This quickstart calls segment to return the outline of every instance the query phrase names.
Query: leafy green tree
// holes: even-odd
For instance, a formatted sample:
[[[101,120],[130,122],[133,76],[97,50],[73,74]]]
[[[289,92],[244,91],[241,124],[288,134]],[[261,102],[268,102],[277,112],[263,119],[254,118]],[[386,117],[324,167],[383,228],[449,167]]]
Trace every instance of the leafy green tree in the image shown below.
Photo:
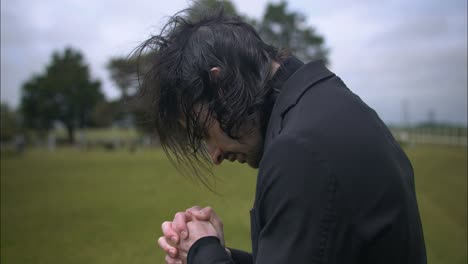
[[[78,51],[71,48],[67,48],[61,53],[55,52],[50,63],[46,68],[44,73],[33,77],[24,84],[22,88],[21,109],[24,118],[24,122],[27,127],[42,131],[50,129],[54,122],[60,121],[66,127],[68,135],[69,142],[73,143],[75,138],[74,135],[76,128],[87,126],[91,121],[93,111],[96,104],[103,101],[104,97],[100,89],[100,81],[91,79],[88,65],[84,61],[82,54]]]
[[[15,137],[14,136],[21,132],[21,119],[19,113],[16,111],[10,108],[8,104],[4,103],[1,103],[0,108],[0,140],[3,142],[11,140]]]
[[[153,120],[146,115],[147,109],[151,104],[150,98],[137,93],[138,85],[140,81],[143,82],[143,76],[138,76],[138,71],[145,72],[145,68],[149,64],[147,60],[151,58],[150,54],[142,54],[142,57],[118,58],[118,57],[111,59],[107,65],[107,69],[110,71],[112,80],[121,92],[121,98],[114,102],[109,103],[107,106],[101,105],[97,108],[95,115],[95,121],[102,124],[105,119],[108,119],[104,122],[110,122],[109,115],[104,114],[107,112],[112,111],[113,114],[112,121],[117,121],[130,120],[137,129],[143,132],[153,134],[155,130],[155,124]]]
[[[232,2],[228,0],[222,0],[224,1],[216,0],[199,0],[195,2],[191,5],[191,9],[188,15],[192,19],[197,17],[199,13],[200,14],[203,14],[204,11],[218,8],[222,6],[224,10],[225,13],[230,15],[237,16],[239,15],[236,8]]]
[[[276,47],[284,48],[290,51],[299,58],[306,61],[321,59],[327,63],[328,61],[328,51],[324,46],[324,38],[316,33],[315,29],[305,24],[306,18],[302,13],[287,11],[287,2],[282,1],[276,4],[272,3],[268,4],[262,20],[257,25],[257,29],[264,41]]]
[[[92,125],[98,127],[108,127],[112,125],[114,121],[121,120],[124,118],[124,115],[122,107],[123,103],[120,99],[112,101],[104,101],[100,102],[96,105],[92,114]]]
[[[135,93],[138,82],[137,75],[137,60],[134,58],[128,58],[130,59],[116,57],[111,59],[107,65],[107,69],[109,70],[112,79],[114,83],[121,92],[121,97],[125,99],[129,97]]]
[[[151,57],[149,54],[145,54],[140,57],[120,58],[112,58],[107,65],[107,69],[110,71],[112,80],[121,92],[121,98],[113,103],[108,105],[106,109],[102,109],[101,105],[95,115],[98,121],[101,110],[109,111],[111,107],[114,114],[112,122],[113,121],[131,120],[138,129],[144,132],[153,132],[155,127],[153,123],[144,121],[150,119],[144,116],[145,110],[149,102],[144,96],[137,94],[138,85],[140,81],[143,82],[143,79],[139,80],[142,76],[138,76],[138,71],[145,72],[144,67],[150,64],[146,61]]]

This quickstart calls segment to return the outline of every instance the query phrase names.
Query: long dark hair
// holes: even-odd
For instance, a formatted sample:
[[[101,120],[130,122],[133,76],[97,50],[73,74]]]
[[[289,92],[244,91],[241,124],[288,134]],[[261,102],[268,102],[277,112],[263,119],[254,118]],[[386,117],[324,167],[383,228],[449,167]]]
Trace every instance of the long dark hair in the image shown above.
[[[282,53],[275,48],[264,43],[253,27],[237,17],[226,15],[221,7],[195,14],[195,9],[186,9],[172,16],[158,35],[153,36],[141,44],[134,53],[140,58],[145,58],[145,66],[140,68],[140,95],[151,102],[150,113],[162,146],[169,158],[183,174],[196,176],[208,187],[209,179],[206,173],[211,174],[211,160],[202,141],[207,132],[207,128],[211,125],[208,116],[215,117],[223,131],[232,138],[239,138],[239,128],[247,122],[254,120],[255,116],[264,112],[271,89],[266,85],[272,74],[272,60],[278,60]],[[210,70],[214,67],[220,67],[220,73],[215,76]],[[208,115],[201,115],[201,108],[196,106],[203,106]]]

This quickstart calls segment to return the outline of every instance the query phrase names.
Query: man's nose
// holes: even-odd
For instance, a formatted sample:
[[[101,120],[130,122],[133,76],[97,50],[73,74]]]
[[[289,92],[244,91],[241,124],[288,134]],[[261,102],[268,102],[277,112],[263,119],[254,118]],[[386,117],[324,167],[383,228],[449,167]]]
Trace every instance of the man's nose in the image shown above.
[[[215,165],[220,165],[224,159],[224,155],[222,150],[219,148],[218,147],[207,144],[207,149],[212,161]]]

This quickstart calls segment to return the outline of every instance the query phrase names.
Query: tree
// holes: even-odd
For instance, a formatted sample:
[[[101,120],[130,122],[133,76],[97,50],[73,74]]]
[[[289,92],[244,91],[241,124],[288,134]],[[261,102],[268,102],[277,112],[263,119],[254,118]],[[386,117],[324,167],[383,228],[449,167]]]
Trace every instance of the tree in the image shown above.
[[[108,101],[104,101],[100,102],[96,105],[92,114],[92,125],[98,127],[108,127],[112,125],[115,121],[120,120],[124,118],[122,107],[123,104],[119,98],[118,100]]]
[[[74,133],[77,127],[84,127],[90,123],[93,111],[96,104],[103,101],[104,97],[100,89],[100,81],[91,79],[88,66],[84,61],[83,57],[80,52],[71,48],[66,48],[63,53],[54,52],[50,63],[46,68],[44,73],[33,77],[24,84],[22,88],[21,109],[26,126],[34,129],[43,131],[51,128],[54,122],[58,121],[63,123],[67,130],[69,143],[74,143]]]
[[[328,61],[327,57],[328,51],[324,46],[324,38],[316,33],[314,28],[305,25],[306,17],[300,13],[288,11],[287,8],[287,4],[284,0],[276,4],[270,2],[267,7],[262,21],[257,24],[257,29],[264,41],[276,47],[288,49],[297,57],[305,61],[309,61],[318,59],[322,59],[326,64]]]
[[[150,103],[147,98],[137,93],[139,82],[143,82],[142,76],[138,76],[138,71],[145,72],[144,68],[151,64],[147,61],[152,57],[148,54],[144,54],[140,57],[120,58],[112,58],[107,65],[107,69],[110,71],[112,80],[121,92],[121,98],[113,103],[108,105],[107,111],[113,108],[114,113],[112,121],[118,121],[131,120],[140,131],[149,132],[153,132],[155,127],[154,122],[146,122],[151,119],[144,116],[145,109]],[[95,117],[98,119],[102,112],[97,111]]]
[[[21,132],[21,122],[19,114],[17,112],[10,108],[8,104],[2,102],[0,106],[0,141],[5,142],[13,139],[15,135],[16,135]]]
[[[107,65],[107,69],[110,71],[112,80],[121,92],[121,98],[125,99],[134,94],[136,90],[138,84],[137,73],[137,60],[134,58],[125,59],[127,58],[120,58],[112,58]]]
[[[239,15],[236,8],[231,1],[227,0],[198,0],[193,3],[189,12],[188,16],[192,19],[197,17],[197,15],[205,13],[204,12],[204,11],[218,8],[222,6],[224,10],[225,13],[234,16],[239,16]]]

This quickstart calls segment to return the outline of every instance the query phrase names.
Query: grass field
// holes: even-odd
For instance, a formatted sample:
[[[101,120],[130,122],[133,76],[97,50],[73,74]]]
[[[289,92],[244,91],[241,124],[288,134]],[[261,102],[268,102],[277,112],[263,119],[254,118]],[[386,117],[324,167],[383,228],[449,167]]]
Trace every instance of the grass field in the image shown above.
[[[160,224],[165,220],[172,219],[174,213],[195,204],[213,206],[224,221],[227,245],[247,250],[250,248],[249,213],[253,201],[256,171],[239,164],[225,164],[215,172],[218,176],[217,189],[220,195],[216,195],[178,175],[170,165],[161,151],[139,151],[132,153],[123,150],[114,152],[96,151],[89,152],[72,149],[63,149],[55,152],[32,150],[21,156],[1,155],[1,263],[11,264],[54,263],[107,263],[164,263],[162,252],[157,248],[156,241],[160,234]],[[407,150],[415,168],[419,203],[425,232],[429,263],[465,264],[467,259],[467,151],[462,148],[419,146]]]

